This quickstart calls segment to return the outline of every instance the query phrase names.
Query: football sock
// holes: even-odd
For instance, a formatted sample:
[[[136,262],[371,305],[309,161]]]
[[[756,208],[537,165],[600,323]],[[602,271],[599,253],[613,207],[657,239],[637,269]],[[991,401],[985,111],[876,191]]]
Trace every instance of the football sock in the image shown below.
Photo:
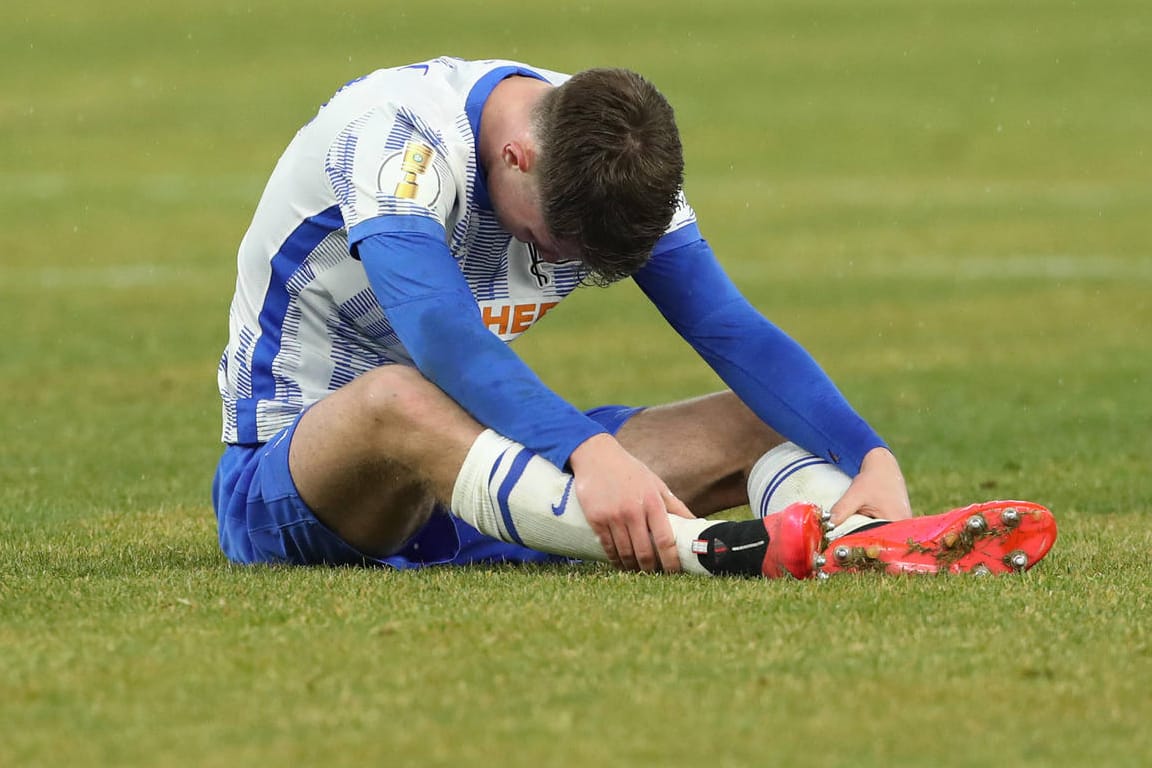
[[[454,485],[451,503],[451,512],[488,536],[538,550],[574,558],[607,562],[607,555],[589,524],[572,489],[573,477],[520,445],[490,430],[484,430],[471,446]],[[704,548],[697,540],[710,541],[710,529],[723,524],[710,521],[669,515],[682,568],[685,572],[700,574],[711,573],[694,550]],[[760,573],[757,561],[755,573]]]
[[[775,513],[796,502],[813,503],[828,511],[841,498],[851,484],[851,478],[828,461],[807,451],[791,442],[785,442],[769,451],[753,466],[748,479],[749,505],[758,518]],[[825,535],[830,540],[850,533],[881,525],[887,522],[855,513]]]

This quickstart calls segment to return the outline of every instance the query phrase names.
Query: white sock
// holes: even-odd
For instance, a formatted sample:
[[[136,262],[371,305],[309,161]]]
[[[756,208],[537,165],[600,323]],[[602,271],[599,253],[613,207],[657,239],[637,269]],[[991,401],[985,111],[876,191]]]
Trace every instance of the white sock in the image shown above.
[[[771,450],[758,460],[750,473],[748,483],[749,503],[754,515],[761,517],[778,512],[791,504],[799,502],[812,503],[827,511],[841,498],[851,484],[851,478],[828,461],[807,451],[791,442],[785,442]],[[865,515],[854,514],[825,535],[831,540],[878,521]]]
[[[608,556],[587,521],[572,488],[573,477],[521,445],[490,430],[485,430],[476,439],[469,451],[455,483],[451,503],[451,512],[487,535],[541,551],[575,558],[608,562]],[[686,573],[709,574],[692,551],[692,542],[716,521],[683,518],[669,515],[682,568]]]

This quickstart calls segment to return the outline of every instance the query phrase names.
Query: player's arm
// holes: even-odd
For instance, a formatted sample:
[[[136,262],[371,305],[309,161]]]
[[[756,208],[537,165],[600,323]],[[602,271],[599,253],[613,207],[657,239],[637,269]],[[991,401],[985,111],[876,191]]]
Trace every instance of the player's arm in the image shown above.
[[[894,519],[911,516],[906,489],[896,460],[878,434],[853,409],[808,351],[754,309],[730,280],[693,223],[663,238],[650,262],[635,277],[637,283],[675,329],[758,416],[786,438],[824,458],[856,478],[848,494],[833,511],[836,522],[855,512]]]
[[[655,474],[632,456],[600,426],[550,390],[508,346],[488,330],[464,278],[447,248],[443,227],[429,219],[398,218],[366,225],[377,232],[365,236],[363,227],[356,234],[356,250],[373,289],[392,326],[419,370],[481,423],[522,444],[560,467],[570,466],[575,477],[575,491],[586,516],[613,562],[625,568],[678,570],[679,564],[666,512],[691,516]]]
[[[488,330],[466,282],[445,243],[443,228],[433,220],[410,217],[393,217],[386,230],[359,240],[355,247],[372,288],[389,321],[419,370],[481,423],[518,442],[562,468],[578,445],[604,429],[550,390],[511,349]]]

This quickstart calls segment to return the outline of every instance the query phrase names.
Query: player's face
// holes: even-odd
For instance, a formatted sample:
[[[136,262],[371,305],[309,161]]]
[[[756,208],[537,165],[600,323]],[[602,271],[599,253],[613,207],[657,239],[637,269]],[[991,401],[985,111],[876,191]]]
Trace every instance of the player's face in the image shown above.
[[[493,184],[490,189],[492,203],[501,226],[514,237],[522,242],[534,245],[538,254],[543,261],[554,263],[579,260],[579,250],[570,244],[558,241],[547,228],[535,183],[527,173],[507,178],[510,183],[501,185]]]

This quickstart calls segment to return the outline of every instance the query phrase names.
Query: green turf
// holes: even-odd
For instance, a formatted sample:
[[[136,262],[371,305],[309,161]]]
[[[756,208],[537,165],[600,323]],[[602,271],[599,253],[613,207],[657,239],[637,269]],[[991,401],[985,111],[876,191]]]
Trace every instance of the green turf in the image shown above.
[[[0,11],[0,303],[6,331],[0,366],[0,765],[518,765],[1145,766],[1152,751],[1152,587],[1149,456],[1152,445],[1152,100],[1152,12],[1146,2],[753,2],[471,3],[127,2],[7,3]],[[217,551],[207,489],[220,445],[214,366],[225,339],[235,249],[271,165],[289,138],[339,84],[372,68],[444,54],[512,57],[563,70],[609,63],[647,72],[675,103],[685,140],[689,196],[721,258],[757,306],[807,345],[901,456],[915,506],[924,513],[987,498],[1026,497],[1052,506],[1062,530],[1050,559],[1023,577],[988,580],[851,577],[817,585],[621,575],[600,567],[434,571],[410,575],[356,570],[231,568]],[[580,406],[686,398],[719,385],[630,286],[580,292],[517,345],[548,382]]]

